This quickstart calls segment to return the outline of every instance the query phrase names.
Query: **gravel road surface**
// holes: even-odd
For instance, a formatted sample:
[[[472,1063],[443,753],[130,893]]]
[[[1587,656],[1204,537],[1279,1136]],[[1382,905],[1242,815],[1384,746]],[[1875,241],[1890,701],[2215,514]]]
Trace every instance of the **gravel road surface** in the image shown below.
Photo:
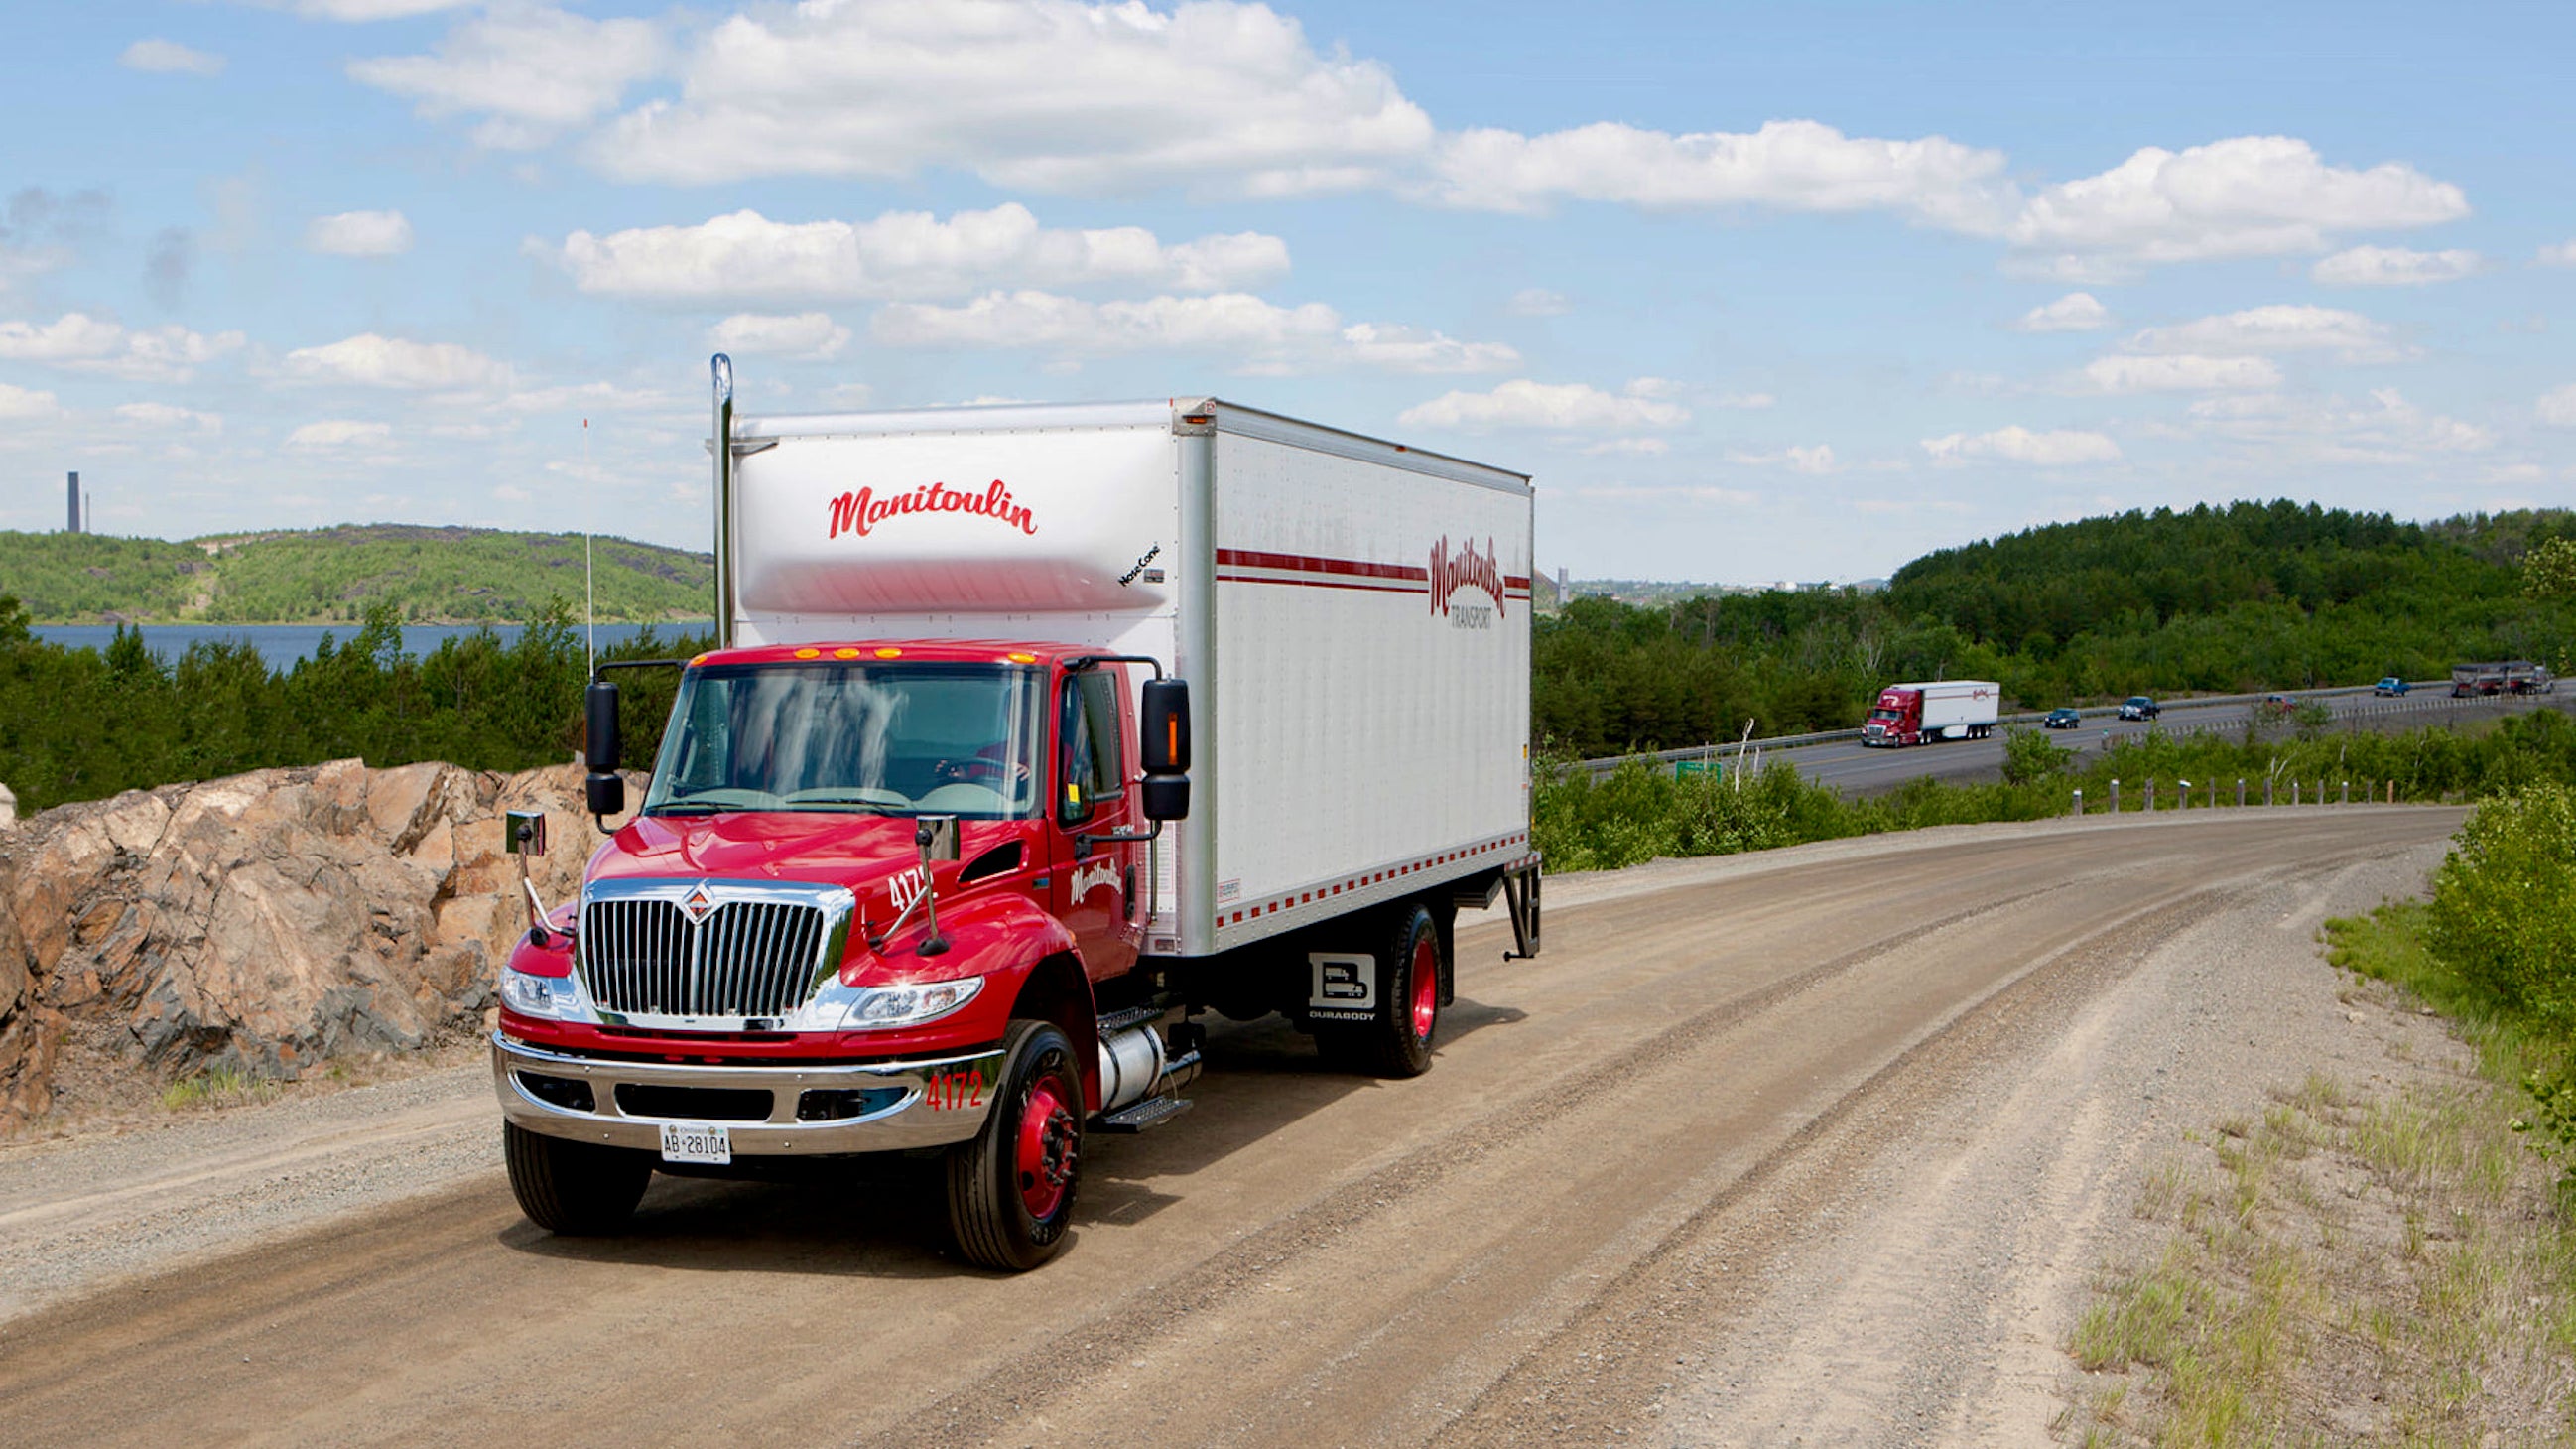
[[[0,1150],[0,1444],[941,1444],[2042,1444],[2074,1374],[2061,1344],[2147,1163],[2176,1137],[2319,1069],[2364,1084],[2417,1022],[2348,1010],[2312,939],[2319,920],[2419,889],[2460,812],[2363,806],[2326,810],[2222,811],[1931,831],[1552,881],[1546,957],[1504,964],[1499,924],[1461,925],[1460,999],[1429,1077],[1397,1084],[1334,1075],[1275,1020],[1217,1031],[1193,1112],[1139,1138],[1092,1138],[1077,1242],[1057,1263],[1016,1279],[973,1272],[943,1254],[927,1181],[903,1166],[803,1185],[657,1180],[628,1238],[556,1241],[521,1220],[499,1171],[489,1086],[476,1066],[149,1131]]]

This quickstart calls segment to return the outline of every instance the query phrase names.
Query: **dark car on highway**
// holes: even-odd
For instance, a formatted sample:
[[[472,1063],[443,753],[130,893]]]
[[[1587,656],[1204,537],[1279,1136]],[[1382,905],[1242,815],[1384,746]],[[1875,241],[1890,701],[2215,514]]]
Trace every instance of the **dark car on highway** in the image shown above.
[[[2411,687],[2408,681],[2400,677],[2392,676],[2377,681],[2372,688],[2375,696],[2402,696],[2408,693]]]
[[[2160,705],[2150,697],[2141,695],[2128,697],[2118,708],[2118,718],[2125,720],[2154,720],[2160,713]]]
[[[2060,707],[2049,712],[2043,719],[2043,727],[2049,729],[2072,729],[2080,726],[2081,716],[2074,708]]]

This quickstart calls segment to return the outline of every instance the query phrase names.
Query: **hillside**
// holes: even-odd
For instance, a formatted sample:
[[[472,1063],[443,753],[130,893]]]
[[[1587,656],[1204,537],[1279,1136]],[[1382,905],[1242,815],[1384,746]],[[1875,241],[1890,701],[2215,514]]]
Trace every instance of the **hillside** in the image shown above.
[[[1580,597],[1538,627],[1533,646],[1533,706],[1539,737],[1578,757],[1733,739],[1751,718],[1760,735],[1855,725],[1878,687],[1903,678],[1994,678],[2024,708],[2152,694],[2365,683],[2384,674],[2437,677],[2463,658],[2525,656],[2563,667],[2576,645],[2576,607],[2524,597],[2520,564],[2526,549],[2543,538],[2576,536],[2576,513],[2549,511],[2467,516],[2425,525],[2283,501],[2124,514],[2044,527],[1927,555],[1902,568],[1882,592],[1819,589],[1691,599],[1644,607]]]
[[[582,536],[407,525],[370,525],[206,538],[181,542],[90,534],[0,532],[0,592],[18,597],[37,624],[129,622],[243,624],[355,622],[375,603],[391,604],[406,621],[439,623],[522,622],[538,617],[550,599],[564,599],[578,616],[584,595]],[[606,623],[706,619],[711,611],[712,561],[706,556],[602,535],[595,542],[597,617]]]

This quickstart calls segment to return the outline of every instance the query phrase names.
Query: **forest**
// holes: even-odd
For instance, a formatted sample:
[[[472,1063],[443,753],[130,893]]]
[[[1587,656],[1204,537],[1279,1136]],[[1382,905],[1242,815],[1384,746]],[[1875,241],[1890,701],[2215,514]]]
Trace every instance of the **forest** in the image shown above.
[[[373,606],[390,606],[401,621],[416,623],[516,623],[536,619],[551,599],[583,600],[585,552],[583,536],[408,525],[367,525],[178,541],[96,534],[0,532],[0,591],[16,597],[36,624],[147,622],[242,624],[363,622]],[[712,560],[707,556],[601,535],[592,549],[598,618],[604,622],[637,623],[706,619],[712,612]]]
[[[2576,602],[2531,593],[2523,563],[2533,548],[2576,538],[2576,514],[2558,510],[2469,516],[2429,525],[2284,501],[2129,513],[2043,527],[1926,555],[1903,567],[1884,590],[1822,589],[1694,598],[1655,608],[1580,597],[1534,627],[1533,730],[1553,753],[1585,759],[1734,739],[1751,723],[1756,737],[1856,726],[1879,687],[1904,679],[1998,679],[2014,708],[2109,701],[2133,693],[2241,692],[2365,683],[2388,674],[2431,679],[2469,658],[2526,657],[2560,666],[2576,641]]]
[[[2576,637],[2576,516],[2563,511],[2477,516],[2428,525],[2285,502],[2128,514],[2042,528],[1924,556],[1875,593],[1825,589],[1697,598],[1652,608],[1584,598],[1533,625],[1532,719],[1543,759],[1585,758],[1737,738],[1750,720],[1758,737],[1850,725],[1882,684],[1907,678],[1994,677],[2026,708],[2118,697],[2133,692],[2242,691],[2441,676],[2459,659],[2523,655],[2565,669]],[[204,643],[165,663],[129,628],[104,650],[60,648],[32,636],[37,615],[0,574],[0,776],[25,810],[257,768],[358,756],[379,767],[433,758],[484,770],[564,763],[580,748],[584,654],[571,622],[577,590],[559,588],[510,617],[535,620],[513,644],[482,630],[413,656],[400,643],[410,604],[382,595],[365,604],[348,635],[281,671],[241,643]],[[629,764],[649,761],[671,695],[671,675],[642,670],[624,677]],[[607,657],[683,656],[708,646],[702,635],[646,635]],[[365,548],[332,549],[315,533],[316,567],[376,568]],[[414,570],[420,580],[471,575],[444,557]],[[525,536],[477,534],[470,547],[526,548]],[[371,546],[443,548],[427,536]],[[705,582],[681,577],[687,599],[704,598]]]

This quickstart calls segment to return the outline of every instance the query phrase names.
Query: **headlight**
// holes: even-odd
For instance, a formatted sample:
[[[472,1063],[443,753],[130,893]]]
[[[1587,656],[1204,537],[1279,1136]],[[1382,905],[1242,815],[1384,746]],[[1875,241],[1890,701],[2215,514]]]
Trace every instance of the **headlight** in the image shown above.
[[[500,977],[500,992],[504,1005],[518,1014],[534,1017],[554,1017],[569,1012],[576,994],[572,979],[540,977],[505,968]]]
[[[877,987],[862,992],[850,1006],[842,1029],[877,1029],[913,1025],[932,1020],[963,1007],[979,993],[984,980],[981,976],[941,982]]]

